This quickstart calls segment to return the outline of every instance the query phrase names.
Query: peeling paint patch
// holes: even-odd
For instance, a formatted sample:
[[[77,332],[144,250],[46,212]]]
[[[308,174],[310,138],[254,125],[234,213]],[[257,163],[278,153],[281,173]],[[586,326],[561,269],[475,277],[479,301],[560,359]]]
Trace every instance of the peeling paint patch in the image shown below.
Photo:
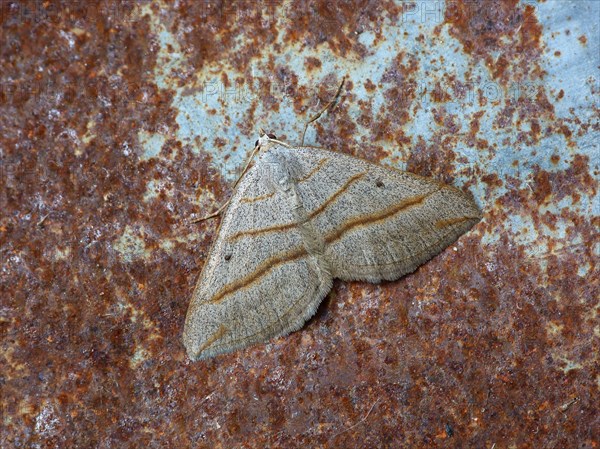
[[[571,360],[567,357],[562,355],[555,355],[556,359],[563,365],[558,368],[565,374],[569,374],[570,371],[576,370],[580,370],[584,368],[581,363],[577,362],[578,361]]]
[[[166,137],[158,133],[149,133],[145,131],[141,131],[138,136],[141,145],[142,145],[144,150],[141,156],[141,160],[147,160],[151,158],[157,158],[162,148],[166,141]]]
[[[547,332],[548,334],[551,338],[556,337],[560,337],[560,334],[565,325],[553,322],[549,322],[547,325]]]
[[[56,415],[56,411],[52,405],[47,402],[42,408],[40,412],[37,416],[35,422],[35,431],[42,434],[51,434],[56,431],[60,423],[60,421]]]
[[[113,249],[121,256],[124,262],[128,263],[140,258],[143,258],[146,254],[142,230],[130,226],[126,226],[122,235],[117,239],[113,245]]]
[[[173,190],[171,184],[167,182],[160,180],[152,179],[148,181],[147,186],[146,192],[144,194],[144,202],[148,203],[149,202],[160,197],[165,198],[172,198]]]
[[[130,368],[134,370],[142,363],[148,359],[149,355],[148,351],[144,348],[137,345],[135,350],[129,362]]]
[[[54,256],[55,261],[66,260],[71,256],[71,248],[67,246],[66,246],[62,248],[56,248]]]

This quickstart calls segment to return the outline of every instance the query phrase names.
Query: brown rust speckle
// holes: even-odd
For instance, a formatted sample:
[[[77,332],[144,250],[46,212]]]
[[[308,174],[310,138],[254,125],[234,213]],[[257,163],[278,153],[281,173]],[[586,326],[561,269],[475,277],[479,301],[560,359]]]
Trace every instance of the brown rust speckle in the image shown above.
[[[477,59],[484,60],[495,78],[506,84],[509,79],[523,79],[543,72],[537,61],[541,54],[541,40],[542,28],[537,19],[534,8],[530,5],[521,5],[517,0],[472,2],[463,0],[449,2],[445,11],[445,23],[450,25],[450,33],[462,43],[465,52],[472,55]],[[500,56],[494,60],[491,56],[491,52],[500,52]]]
[[[317,58],[313,57],[308,57],[306,58],[305,59],[305,65],[307,68],[309,72],[313,70],[321,68],[322,65],[321,61]]]

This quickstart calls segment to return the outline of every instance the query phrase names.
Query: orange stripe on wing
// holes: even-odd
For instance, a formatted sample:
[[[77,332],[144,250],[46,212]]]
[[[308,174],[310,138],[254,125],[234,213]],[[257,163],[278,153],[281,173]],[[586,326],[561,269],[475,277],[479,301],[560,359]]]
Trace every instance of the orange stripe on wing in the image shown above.
[[[298,183],[305,182],[319,171],[320,171],[327,161],[329,161],[329,158],[324,158],[319,161],[319,162],[316,167],[307,174],[301,178],[297,180]]]
[[[240,231],[229,236],[227,240],[231,242],[244,237],[253,236],[274,232],[279,232],[295,228],[298,223],[288,223],[286,224],[276,225],[262,228],[245,230],[246,231]],[[345,184],[320,206],[308,215],[308,219],[312,219],[319,215],[328,207],[332,204],[346,191],[350,188],[350,186],[359,180],[367,174],[367,172],[363,172],[354,175],[347,180]]]
[[[360,216],[347,221],[336,229],[329,233],[325,238],[326,244],[329,244],[341,238],[346,233],[356,228],[367,226],[380,221],[383,221],[409,208],[423,203],[424,200],[439,190],[437,189],[425,194],[409,198],[397,204],[387,208],[382,211],[372,214]]]
[[[271,193],[255,197],[244,197],[240,199],[240,203],[251,203],[264,200],[272,197],[275,195],[275,191]]]
[[[227,328],[222,324],[221,324],[215,333],[199,348],[198,353],[198,354],[204,351],[205,350],[219,339],[227,332]]]
[[[240,289],[246,288],[251,285],[257,282],[270,271],[276,267],[304,257],[308,255],[307,251],[302,246],[292,250],[267,259],[262,263],[251,273],[238,280],[228,284],[213,296],[208,302],[213,303],[217,303],[224,299],[224,298]]]

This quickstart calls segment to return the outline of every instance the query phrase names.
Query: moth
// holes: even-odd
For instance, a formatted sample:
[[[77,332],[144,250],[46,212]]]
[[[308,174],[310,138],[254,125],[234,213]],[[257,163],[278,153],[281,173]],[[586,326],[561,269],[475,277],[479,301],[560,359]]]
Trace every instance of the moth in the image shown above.
[[[315,312],[319,304],[332,288],[333,279],[366,281],[375,283],[396,280],[409,273],[440,252],[480,220],[481,212],[471,197],[454,187],[417,175],[382,166],[344,154],[308,146],[293,147],[264,133],[255,144],[255,162],[242,176],[231,198],[193,294],[184,325],[183,342],[191,360],[204,359],[266,341],[300,329]]]

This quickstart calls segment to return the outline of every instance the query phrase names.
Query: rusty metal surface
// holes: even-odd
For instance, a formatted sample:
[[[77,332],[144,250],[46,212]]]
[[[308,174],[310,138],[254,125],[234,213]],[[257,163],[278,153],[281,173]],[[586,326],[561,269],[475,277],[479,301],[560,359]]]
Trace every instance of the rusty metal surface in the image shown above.
[[[599,126],[600,3],[593,1],[415,2],[317,1],[227,3],[191,0],[168,2],[1,1],[0,6],[0,188],[0,333],[1,448],[89,447],[208,448],[360,447],[596,448],[600,446],[598,407],[600,396],[599,330]],[[261,126],[292,143],[299,141],[304,121],[330,98],[344,74],[349,77],[339,102],[307,135],[308,142],[434,177],[471,191],[485,210],[482,222],[439,256],[400,281],[378,285],[339,282],[305,329],[270,343],[200,363],[188,363],[180,340],[185,310],[218,223],[187,226],[185,220],[212,211],[226,199]]]

